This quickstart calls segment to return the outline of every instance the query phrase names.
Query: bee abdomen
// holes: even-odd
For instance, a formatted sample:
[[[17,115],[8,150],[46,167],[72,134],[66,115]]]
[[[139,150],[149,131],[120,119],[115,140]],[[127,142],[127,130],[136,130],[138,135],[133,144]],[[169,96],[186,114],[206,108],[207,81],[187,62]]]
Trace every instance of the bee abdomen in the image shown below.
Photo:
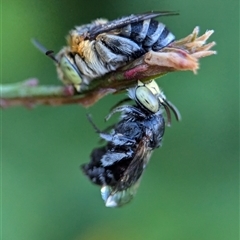
[[[131,31],[130,38],[137,42],[138,43],[139,43],[143,42],[147,35],[149,28],[151,20],[149,19],[147,20],[146,20],[139,22],[131,24],[130,23],[131,27]]]
[[[169,44],[175,40],[175,36],[165,27],[163,31],[156,42],[153,44],[152,49],[153,51],[157,51],[163,48],[164,47],[168,46]]]
[[[152,19],[148,19],[143,21],[130,24],[124,27],[120,30],[120,35],[121,35],[134,41],[140,45],[141,45],[144,50],[147,51],[152,50],[157,51],[168,45],[173,41],[175,40],[175,36],[169,31],[163,23],[157,21]]]

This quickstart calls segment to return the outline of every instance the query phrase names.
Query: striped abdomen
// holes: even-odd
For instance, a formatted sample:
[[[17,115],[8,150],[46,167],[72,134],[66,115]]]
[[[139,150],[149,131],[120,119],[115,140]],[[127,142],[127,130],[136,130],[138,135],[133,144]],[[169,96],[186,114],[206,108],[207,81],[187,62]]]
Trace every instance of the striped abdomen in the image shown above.
[[[174,41],[175,37],[166,27],[165,25],[158,21],[153,19],[149,19],[143,21],[129,24],[126,26],[120,29],[120,31],[119,35],[125,37],[126,37],[134,41],[140,45],[145,51],[154,50],[152,51],[157,51],[168,45],[172,42]]]

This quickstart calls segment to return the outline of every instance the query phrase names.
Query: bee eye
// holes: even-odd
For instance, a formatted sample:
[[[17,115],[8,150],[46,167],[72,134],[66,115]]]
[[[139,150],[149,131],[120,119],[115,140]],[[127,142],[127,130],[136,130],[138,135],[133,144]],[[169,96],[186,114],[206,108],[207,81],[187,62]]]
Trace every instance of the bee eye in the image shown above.
[[[144,85],[142,86],[138,86],[136,89],[135,94],[135,98],[138,104],[147,110],[151,112],[155,113],[159,110],[160,106],[160,103],[158,99],[151,91],[151,90]]]
[[[80,85],[82,82],[81,74],[80,73],[76,66],[72,63],[71,62],[68,58],[69,57],[64,56],[60,59],[59,64],[59,66],[62,71],[64,75],[68,80],[68,81],[72,83],[75,87]]]
[[[155,95],[159,95],[161,92],[157,83],[153,80],[150,82],[145,84],[145,88],[146,87]]]

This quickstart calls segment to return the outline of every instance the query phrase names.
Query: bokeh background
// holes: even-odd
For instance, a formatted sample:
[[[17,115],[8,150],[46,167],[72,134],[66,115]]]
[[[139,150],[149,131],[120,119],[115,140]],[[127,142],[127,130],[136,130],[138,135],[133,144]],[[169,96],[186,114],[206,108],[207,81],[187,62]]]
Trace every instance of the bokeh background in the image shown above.
[[[202,33],[209,29],[216,30],[210,40],[218,42],[215,48],[219,54],[200,60],[201,67],[196,76],[190,72],[182,72],[172,73],[158,80],[159,85],[163,88],[167,96],[180,109],[183,120],[179,123],[174,121],[171,128],[166,129],[162,148],[155,151],[150,163],[145,173],[137,195],[131,203],[119,209],[109,209],[104,206],[98,187],[91,184],[79,169],[80,164],[88,162],[90,152],[98,143],[98,137],[86,118],[86,113],[90,112],[99,128],[105,128],[104,117],[114,103],[123,98],[123,95],[109,96],[88,109],[75,105],[59,107],[40,106],[31,110],[21,107],[8,109],[1,111],[1,136],[2,240],[38,240],[47,239],[69,240],[134,239],[143,240],[147,239],[158,240],[237,240],[239,236],[239,167],[238,163],[239,157],[239,0],[222,1],[204,0],[200,1],[134,0],[105,1],[89,0],[63,1],[51,0],[47,1],[24,0],[20,1],[2,1],[1,79],[3,83],[12,83],[36,76],[43,84],[58,84],[54,64],[31,45],[30,40],[33,36],[51,49],[58,51],[65,43],[65,36],[73,26],[83,24],[99,17],[113,19],[128,14],[145,12],[149,10],[180,10],[180,16],[160,18],[179,39],[190,33],[196,25],[200,27]]]

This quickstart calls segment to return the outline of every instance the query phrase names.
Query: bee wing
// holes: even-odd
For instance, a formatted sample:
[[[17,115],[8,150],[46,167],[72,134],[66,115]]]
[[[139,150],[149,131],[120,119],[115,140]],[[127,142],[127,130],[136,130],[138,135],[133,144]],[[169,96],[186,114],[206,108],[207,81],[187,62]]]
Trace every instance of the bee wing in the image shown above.
[[[168,16],[173,15],[177,15],[180,13],[173,11],[152,11],[146,13],[134,15],[133,14],[129,16],[123,17],[119,19],[111,21],[108,22],[108,23],[101,25],[99,25],[92,29],[89,33],[89,37],[90,39],[94,39],[98,34],[110,31],[114,29],[120,28],[132,23],[133,23],[146,20],[148,19],[155,18],[161,16]]]
[[[116,207],[121,206],[129,202],[133,198],[136,193],[140,183],[141,177],[142,174],[145,166],[148,162],[150,158],[152,151],[147,148],[148,142],[148,141],[145,136],[145,138],[138,145],[136,150],[136,154],[135,156],[128,167],[125,171],[122,177],[117,183],[114,187],[104,185],[101,190],[102,197],[105,202],[106,207]]]
[[[142,140],[139,144],[136,150],[136,154],[126,170],[123,175],[121,179],[118,181],[116,189],[125,189],[130,187],[136,183],[138,181],[142,174],[145,166],[147,162],[148,162],[151,155],[152,151],[148,150],[147,147],[147,142],[146,140]]]

